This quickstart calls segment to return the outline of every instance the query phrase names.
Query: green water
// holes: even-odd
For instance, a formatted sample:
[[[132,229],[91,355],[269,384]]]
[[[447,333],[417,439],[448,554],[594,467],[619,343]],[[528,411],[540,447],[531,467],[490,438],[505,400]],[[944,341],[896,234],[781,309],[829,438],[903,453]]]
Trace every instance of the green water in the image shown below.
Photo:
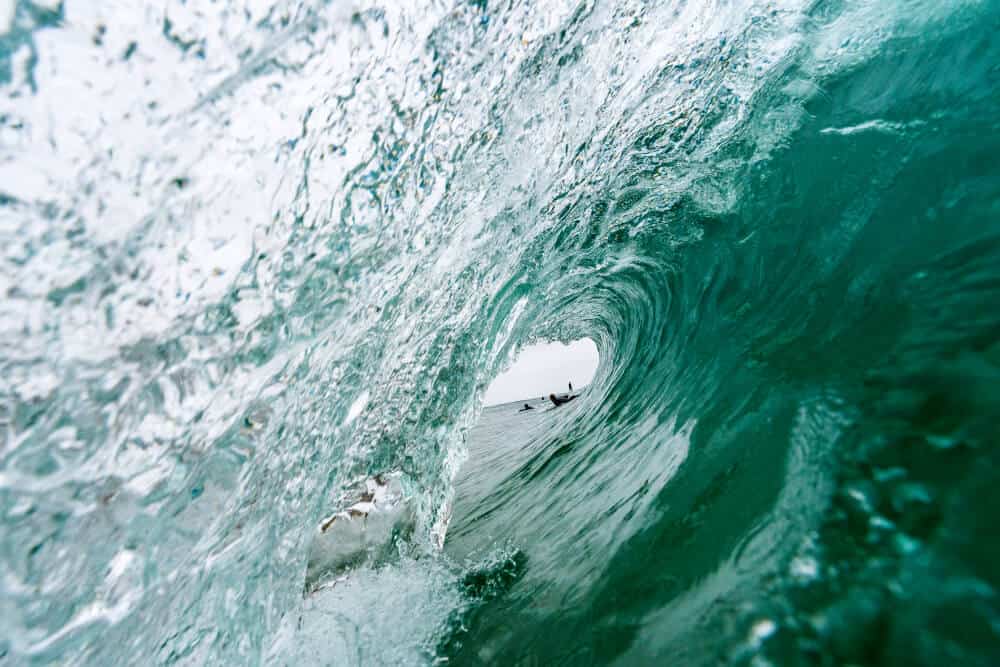
[[[21,0],[0,21],[0,578],[0,661],[21,664],[869,665],[993,665],[1000,661],[1000,505],[996,427],[1000,409],[1000,11],[992,1],[682,1],[423,2],[127,3]],[[518,415],[511,406],[480,408],[487,385],[529,343],[593,338],[602,362],[584,395],[558,410]],[[317,553],[323,519],[345,510],[379,474],[399,481],[399,523],[340,560]]]

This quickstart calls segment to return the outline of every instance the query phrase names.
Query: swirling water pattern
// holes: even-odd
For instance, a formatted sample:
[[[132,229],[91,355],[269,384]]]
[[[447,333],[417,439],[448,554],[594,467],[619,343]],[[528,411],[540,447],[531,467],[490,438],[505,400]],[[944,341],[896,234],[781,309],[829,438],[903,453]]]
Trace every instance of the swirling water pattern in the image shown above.
[[[230,2],[96,3],[83,0],[20,0],[0,6],[0,416],[1,654],[18,664],[428,663],[647,664],[995,664],[998,649],[996,456],[1000,243],[997,115],[1000,11],[993,2],[745,0],[646,2]],[[506,441],[511,450],[476,487],[456,496],[455,473],[476,476],[497,444],[487,433],[466,450],[484,388],[522,344],[583,337],[597,341],[602,366],[584,398]],[[389,562],[364,567],[317,596],[302,595],[310,540],[342,489],[385,470],[402,470],[414,500],[417,528]]]

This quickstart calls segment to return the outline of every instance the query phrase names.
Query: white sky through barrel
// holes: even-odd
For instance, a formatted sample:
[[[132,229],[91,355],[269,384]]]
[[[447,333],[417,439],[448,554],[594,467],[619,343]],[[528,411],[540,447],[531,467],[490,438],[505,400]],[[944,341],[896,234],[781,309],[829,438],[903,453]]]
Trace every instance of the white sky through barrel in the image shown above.
[[[567,391],[569,382],[573,383],[574,389],[580,389],[590,382],[597,368],[599,357],[595,343],[589,337],[565,345],[558,343],[543,343],[529,346],[521,350],[514,364],[494,379],[485,394],[485,405],[494,405],[522,399],[536,399],[554,392],[559,393]]]

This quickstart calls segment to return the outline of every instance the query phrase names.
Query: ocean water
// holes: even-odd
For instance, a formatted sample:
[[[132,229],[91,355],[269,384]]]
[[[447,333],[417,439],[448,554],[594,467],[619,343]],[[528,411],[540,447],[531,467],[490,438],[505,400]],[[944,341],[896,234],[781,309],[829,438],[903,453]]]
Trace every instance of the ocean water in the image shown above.
[[[4,1],[0,18],[0,663],[18,665],[432,665],[993,665],[1000,662],[1000,48],[1000,6],[988,0],[550,0],[343,0]],[[509,406],[481,409],[486,386],[528,343],[584,337],[597,342],[601,366],[583,396],[558,410],[518,414]]]

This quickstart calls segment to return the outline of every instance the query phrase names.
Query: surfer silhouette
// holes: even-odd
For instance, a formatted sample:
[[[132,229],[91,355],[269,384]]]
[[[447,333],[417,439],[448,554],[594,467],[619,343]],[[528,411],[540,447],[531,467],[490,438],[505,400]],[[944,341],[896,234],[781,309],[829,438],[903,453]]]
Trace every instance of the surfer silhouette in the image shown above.
[[[573,391],[572,381],[568,383],[569,392],[572,393]]]
[[[557,397],[554,393],[549,395],[549,399],[553,404],[556,407],[560,406],[571,401],[577,397],[570,395],[563,397]]]
[[[523,412],[527,411],[535,409],[527,403],[525,403],[523,407],[519,412]]]

